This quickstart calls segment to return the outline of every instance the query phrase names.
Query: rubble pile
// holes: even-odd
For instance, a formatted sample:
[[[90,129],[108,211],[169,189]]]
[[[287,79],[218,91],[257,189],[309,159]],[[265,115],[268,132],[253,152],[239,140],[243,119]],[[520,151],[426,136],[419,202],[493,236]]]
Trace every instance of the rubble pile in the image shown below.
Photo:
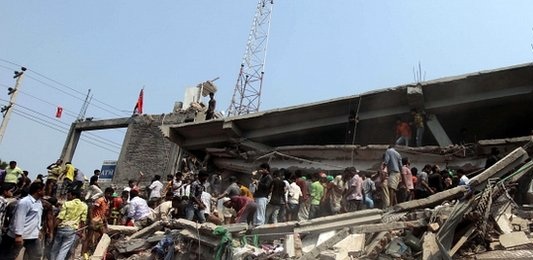
[[[533,210],[518,205],[513,198],[520,192],[517,182],[530,181],[533,162],[524,148],[517,148],[492,166],[472,178],[469,185],[458,187],[434,194],[427,198],[404,202],[386,210],[370,209],[318,218],[306,221],[294,221],[250,227],[245,224],[236,224],[217,226],[211,223],[200,224],[183,219],[164,222],[159,221],[141,230],[131,227],[109,226],[109,235],[102,238],[93,257],[99,260],[107,252],[106,259],[322,259],[326,260],[345,259],[531,259],[533,255],[533,240],[530,233],[533,214]]]

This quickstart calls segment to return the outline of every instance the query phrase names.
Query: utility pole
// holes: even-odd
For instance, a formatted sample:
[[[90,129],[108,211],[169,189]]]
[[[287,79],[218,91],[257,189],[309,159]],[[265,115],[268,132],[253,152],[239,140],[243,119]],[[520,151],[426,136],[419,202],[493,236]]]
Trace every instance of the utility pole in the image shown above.
[[[22,80],[24,72],[26,71],[26,67],[21,67],[21,71],[14,71],[14,75],[13,78],[16,79],[16,83],[14,88],[8,88],[8,95],[10,95],[10,99],[9,103],[1,108],[0,111],[3,115],[3,119],[1,124],[0,127],[0,143],[2,142],[8,122],[10,118],[13,107],[15,104],[17,95],[19,91],[20,84]]]

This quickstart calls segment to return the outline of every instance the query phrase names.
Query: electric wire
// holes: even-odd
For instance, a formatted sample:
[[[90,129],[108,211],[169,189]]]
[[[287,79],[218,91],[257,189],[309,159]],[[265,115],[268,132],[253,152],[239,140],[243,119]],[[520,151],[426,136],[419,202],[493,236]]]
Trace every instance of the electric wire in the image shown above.
[[[12,112],[22,117],[41,125],[57,131],[66,134],[68,133],[66,129],[58,128],[49,125],[38,120],[40,119],[29,114],[15,110]],[[107,147],[103,146],[99,144],[86,139],[87,138],[81,137],[80,139],[85,142],[93,145],[100,148],[116,154],[120,154],[120,152],[115,150],[112,150]]]
[[[48,87],[52,88],[78,100],[84,102],[86,94],[53,79],[33,70],[28,68],[25,74],[26,77],[38,82]],[[92,104],[93,106],[102,110],[115,116],[122,117],[126,114],[126,110],[117,108],[113,106],[94,98],[91,99],[101,104],[120,112],[121,114],[116,113],[96,104]],[[50,84],[28,74],[27,72],[31,72],[56,84],[60,86],[68,89],[75,93],[80,95],[81,97],[68,92],[56,86]],[[20,65],[0,58],[0,62],[1,61],[18,66],[22,66]],[[16,70],[8,66],[0,65],[0,67],[4,68],[8,70]]]
[[[121,144],[107,138],[96,135],[95,134],[90,132],[86,132],[86,134],[87,134],[98,139],[100,139],[115,147],[116,148],[121,149]],[[51,117],[39,112],[24,106],[18,105],[17,106],[32,112],[46,118],[53,120],[56,120],[52,117]],[[60,121],[56,121],[59,122],[68,128],[71,126],[67,123]],[[53,121],[47,121],[50,122],[55,122]]]
[[[32,79],[40,83],[55,89],[65,94],[81,101],[85,102],[85,99],[80,98],[73,95],[58,88],[53,86],[26,74],[25,74],[28,78]],[[38,100],[53,106],[57,108],[57,105],[44,100],[19,90],[21,94],[22,93],[25,93],[25,95],[32,97]],[[112,114],[116,116],[122,117],[124,115],[119,115],[99,106],[93,104],[93,106],[94,106],[102,110]],[[75,118],[79,117],[77,115],[67,111],[63,110],[65,112],[71,116]],[[125,135],[125,131],[117,129],[111,129],[111,130],[119,132]],[[9,70],[14,70],[11,68],[0,64],[0,67]],[[12,87],[6,84],[0,84],[1,85],[6,87],[7,88]],[[78,91],[77,91],[75,92],[82,93]],[[94,97],[93,100],[95,100]],[[123,112],[125,111],[120,111]]]
[[[102,143],[110,145],[120,150],[122,146],[121,144],[107,138],[99,136],[89,132],[87,132],[88,135],[92,137],[91,139],[95,141],[98,141]],[[55,119],[35,110],[18,104],[13,104],[16,105],[16,106],[29,111],[42,117],[54,120]],[[49,120],[47,121],[41,118],[38,118],[43,121],[44,121],[49,124],[51,124],[57,127],[61,127],[63,129],[68,131],[70,125],[66,123],[61,121],[56,121],[58,122],[64,125],[64,126],[59,125],[55,122]],[[0,101],[8,102],[8,101],[4,99],[0,99]],[[96,139],[100,139],[101,140],[96,140]]]
[[[25,96],[28,96],[32,98],[37,100],[54,107],[56,108],[59,106],[56,104],[54,104],[48,101],[35,96],[28,93],[24,91],[18,90],[17,91]],[[77,114],[74,113],[67,109],[63,108],[63,113],[67,114],[66,115],[75,119],[77,118]],[[6,89],[10,86],[0,83],[0,86],[6,87]]]

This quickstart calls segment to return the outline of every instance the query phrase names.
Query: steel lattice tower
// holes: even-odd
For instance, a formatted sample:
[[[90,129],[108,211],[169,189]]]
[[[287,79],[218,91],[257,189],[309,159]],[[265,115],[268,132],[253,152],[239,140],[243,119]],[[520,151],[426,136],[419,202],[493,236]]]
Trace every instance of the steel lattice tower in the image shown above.
[[[270,26],[271,15],[273,4],[273,0],[259,0],[248,39],[245,52],[236,85],[234,91],[231,104],[228,109],[228,116],[233,116],[251,113],[259,111],[261,94],[264,72]]]

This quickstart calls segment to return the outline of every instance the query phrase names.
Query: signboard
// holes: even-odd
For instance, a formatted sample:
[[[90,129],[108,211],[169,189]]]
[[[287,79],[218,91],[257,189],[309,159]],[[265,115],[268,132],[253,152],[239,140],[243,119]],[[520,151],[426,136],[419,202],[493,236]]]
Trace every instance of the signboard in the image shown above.
[[[115,161],[107,160],[103,162],[100,175],[99,177],[99,181],[112,181],[113,177],[115,172],[116,166],[117,161]]]

